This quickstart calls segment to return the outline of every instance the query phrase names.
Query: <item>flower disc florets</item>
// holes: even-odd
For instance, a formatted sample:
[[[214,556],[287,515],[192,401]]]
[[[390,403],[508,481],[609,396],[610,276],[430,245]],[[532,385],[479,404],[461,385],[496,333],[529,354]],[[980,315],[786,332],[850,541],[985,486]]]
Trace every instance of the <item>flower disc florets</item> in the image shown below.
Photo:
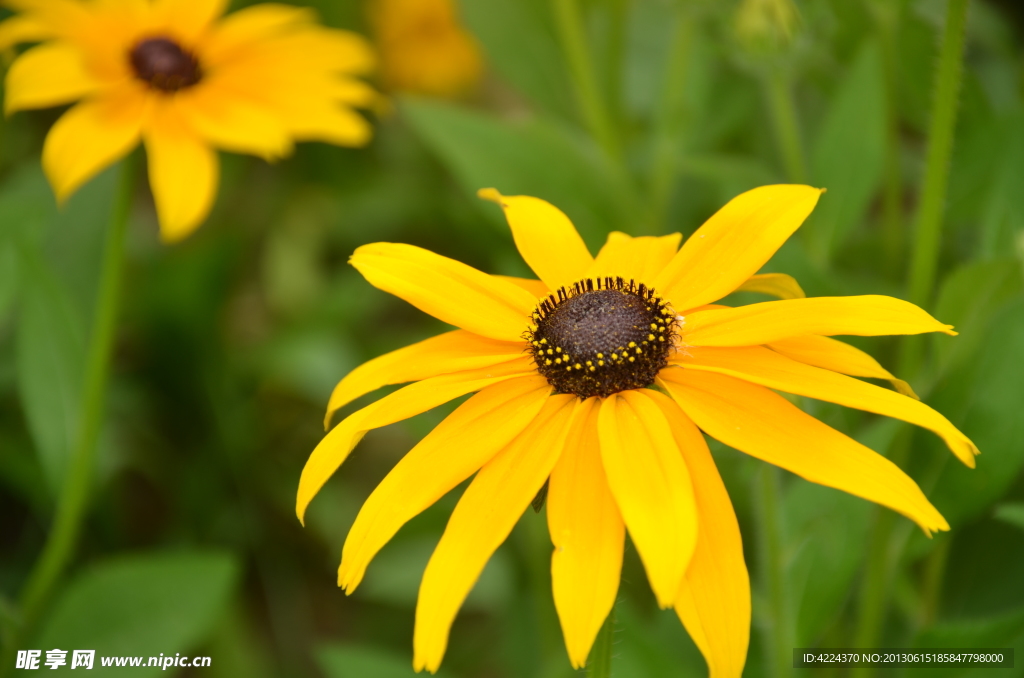
[[[129,59],[137,77],[157,89],[167,92],[172,92],[195,85],[202,78],[197,58],[173,40],[165,37],[155,37],[139,41],[130,52]]]
[[[533,315],[536,328],[527,332],[526,338],[539,371],[559,393],[572,394],[584,399],[594,396],[606,397],[617,392],[652,386],[659,371],[665,367],[676,335],[674,314],[653,290],[633,281],[609,277],[579,281],[568,288],[562,288],[539,304]]]

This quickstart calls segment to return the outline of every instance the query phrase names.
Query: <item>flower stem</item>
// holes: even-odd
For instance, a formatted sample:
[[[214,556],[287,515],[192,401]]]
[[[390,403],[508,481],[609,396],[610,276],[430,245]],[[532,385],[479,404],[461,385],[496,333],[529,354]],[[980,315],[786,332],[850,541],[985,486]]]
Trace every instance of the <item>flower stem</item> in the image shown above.
[[[129,156],[122,164],[119,191],[112,210],[105,241],[88,355],[85,370],[78,431],[72,458],[58,502],[55,518],[42,553],[36,562],[21,596],[22,638],[34,626],[73,554],[87,506],[92,483],[99,434],[102,426],[105,395],[109,374],[122,276],[125,236],[134,182],[134,164]]]
[[[929,130],[925,175],[915,222],[914,244],[909,283],[910,300],[917,305],[926,305],[931,297],[937,269],[943,212],[945,203],[957,113],[959,91],[962,82],[964,42],[968,0],[949,0],[935,84],[933,106]]]
[[[613,606],[597,636],[589,657],[587,665],[587,678],[610,678],[613,653],[615,618],[615,610]]]
[[[800,138],[799,125],[790,81],[777,67],[766,76],[765,86],[771,117],[775,130],[775,135],[780,148],[787,180],[794,183],[806,183],[807,172]]]
[[[600,93],[584,28],[579,0],[553,0],[554,14],[560,41],[567,60],[576,98],[585,123],[593,137],[611,158],[619,159],[620,151],[608,109]]]
[[[684,105],[685,78],[692,46],[694,31],[694,21],[691,13],[682,2],[676,5],[670,46],[665,68],[661,99],[654,122],[650,192],[649,232],[656,234],[662,231],[676,173],[681,134],[685,123],[686,113]]]
[[[769,674],[776,678],[785,678],[791,674],[793,641],[792,627],[786,595],[785,574],[782,550],[783,534],[780,511],[779,470],[765,463],[758,474],[759,525],[762,584],[767,589],[770,620],[766,628],[766,645],[769,655]]]

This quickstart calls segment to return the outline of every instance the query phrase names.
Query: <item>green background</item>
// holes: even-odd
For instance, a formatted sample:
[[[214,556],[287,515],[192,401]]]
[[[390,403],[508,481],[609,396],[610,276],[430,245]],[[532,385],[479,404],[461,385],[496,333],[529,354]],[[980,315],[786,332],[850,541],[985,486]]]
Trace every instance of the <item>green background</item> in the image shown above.
[[[363,585],[349,598],[334,585],[341,544],[360,505],[393,464],[450,410],[450,406],[371,433],[311,505],[304,530],[294,516],[295,489],[302,464],[320,438],[324,405],[334,384],[360,362],[444,330],[442,324],[368,285],[345,261],[355,247],[373,241],[411,242],[494,273],[527,275],[498,210],[473,195],[481,186],[546,198],[566,211],[595,253],[608,231],[688,234],[733,195],[757,185],[799,180],[828,188],[812,218],[763,270],[795,275],[809,295],[887,294],[905,298],[913,225],[922,179],[944,2],[829,0],[802,2],[790,36],[769,25],[758,35],[736,32],[740,3],[655,0],[588,0],[581,5],[600,97],[616,142],[612,153],[595,141],[580,115],[552,4],[544,0],[461,0],[461,14],[485,52],[488,71],[478,90],[456,103],[391,92],[392,109],[375,119],[376,138],[363,150],[306,144],[277,165],[222,153],[222,185],[210,220],[182,245],[161,246],[148,188],[140,181],[130,221],[126,277],[94,492],[73,565],[27,648],[97,649],[100,654],[195,654],[212,656],[212,666],[188,675],[383,678],[410,676],[414,601],[422,570],[462,488],[403,528],[372,564]],[[1019,4],[971,1],[936,291],[924,306],[961,335],[926,339],[924,366],[907,376],[924,400],[957,424],[983,450],[974,472],[961,466],[931,433],[825,403],[802,401],[808,411],[884,453],[904,449],[904,466],[953,526],[928,540],[905,519],[894,520],[881,549],[875,537],[882,513],[864,501],[787,476],[781,478],[781,559],[790,636],[795,646],[852,647],[858,634],[863,577],[872,562],[887,574],[879,647],[1016,647],[1016,670],[931,669],[928,676],[1024,676],[1024,14]],[[18,592],[43,545],[73,442],[103,236],[117,188],[116,168],[101,174],[58,210],[39,167],[39,148],[58,111],[8,117],[0,125],[0,620],[7,639],[18,622]],[[449,677],[554,678],[571,675],[551,597],[545,516],[529,511],[491,561],[456,622],[441,673]],[[657,610],[635,551],[628,545],[615,631],[614,677],[705,676],[704,663],[673,612]],[[712,447],[739,516],[753,582],[754,620],[746,677],[771,676],[772,619],[759,540],[758,463],[715,443]],[[361,5],[323,0],[316,6],[326,24],[365,31]],[[900,363],[897,339],[854,340],[892,370]],[[779,144],[778,96],[791,105],[797,143]],[[846,672],[814,669],[794,673],[828,677]]]

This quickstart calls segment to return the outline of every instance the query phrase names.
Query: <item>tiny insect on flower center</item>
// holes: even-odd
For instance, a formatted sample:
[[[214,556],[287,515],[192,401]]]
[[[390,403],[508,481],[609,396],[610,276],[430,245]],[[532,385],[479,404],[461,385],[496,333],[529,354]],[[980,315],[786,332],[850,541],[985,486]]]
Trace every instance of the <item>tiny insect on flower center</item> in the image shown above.
[[[540,303],[532,316],[536,327],[525,334],[538,370],[559,393],[573,394],[581,398],[596,396],[605,397],[618,392],[652,385],[659,371],[666,366],[675,336],[676,322],[673,313],[654,291],[642,284],[611,277],[584,280],[562,289]]]
[[[200,81],[202,74],[196,57],[190,52],[181,47],[176,41],[166,37],[154,37],[138,41],[129,54],[129,59],[136,76],[154,88],[166,92],[174,92],[194,85]]]

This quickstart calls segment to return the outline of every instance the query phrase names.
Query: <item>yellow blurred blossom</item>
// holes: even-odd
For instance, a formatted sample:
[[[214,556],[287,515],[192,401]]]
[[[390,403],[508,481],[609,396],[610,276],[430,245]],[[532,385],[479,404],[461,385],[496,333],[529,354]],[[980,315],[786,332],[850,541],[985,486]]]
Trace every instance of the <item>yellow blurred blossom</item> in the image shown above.
[[[458,19],[452,0],[371,0],[369,11],[370,21],[376,40],[381,62],[380,68],[384,84],[388,89],[439,96],[453,96],[471,89],[479,80],[482,70],[482,61],[479,48],[475,40],[462,26]]]
[[[220,19],[227,3],[223,0],[7,0],[20,13],[0,24],[0,49],[21,42],[43,41],[17,57],[7,74],[5,113],[78,102],[53,125],[43,147],[43,165],[59,201],[63,200],[98,172],[132,151],[141,140],[146,146],[150,181],[164,241],[173,242],[187,236],[207,217],[216,194],[219,174],[217,149],[250,154],[273,160],[290,154],[296,141],[315,140],[346,146],[363,146],[371,136],[371,127],[352,107],[370,105],[378,95],[353,75],[369,72],[375,62],[370,46],[357,34],[318,26],[311,10],[278,4],[255,5]]]

